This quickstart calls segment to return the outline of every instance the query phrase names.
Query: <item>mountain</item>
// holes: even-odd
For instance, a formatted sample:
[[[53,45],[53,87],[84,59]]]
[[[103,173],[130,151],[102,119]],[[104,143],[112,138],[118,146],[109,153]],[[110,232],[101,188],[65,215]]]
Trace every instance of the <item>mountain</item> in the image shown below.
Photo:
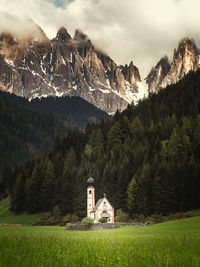
[[[1,153],[0,162],[0,171],[4,164],[13,167],[23,163],[28,160],[40,154],[44,154],[48,152],[52,147],[54,143],[57,136],[64,137],[70,129],[70,125],[60,120],[52,114],[44,114],[38,111],[32,109],[29,102],[25,99],[17,96],[2,92],[0,92],[0,149]]]
[[[121,209],[129,213],[130,217],[144,216],[175,213],[200,208],[200,196],[199,192],[200,182],[200,70],[191,72],[178,82],[167,87],[156,94],[152,94],[137,105],[130,105],[121,113],[117,112],[111,120],[88,126],[85,133],[70,133],[61,141],[56,143],[53,150],[47,155],[24,165],[13,174],[12,179],[16,181],[12,195],[12,210],[16,212],[26,211],[30,212],[49,211],[58,206],[62,214],[75,213],[84,218],[86,211],[86,197],[87,179],[91,172],[94,179],[97,199],[106,193],[115,209]]]
[[[194,40],[187,38],[185,38],[179,42],[178,48],[174,50],[173,61],[170,63],[167,57],[162,58],[151,71],[148,75],[145,80],[148,85],[149,92],[153,93],[158,92],[160,88],[164,88],[168,85],[175,83],[185,76],[189,71],[196,71],[200,66],[200,52]]]
[[[72,38],[64,27],[60,28],[55,38],[51,40],[47,38],[42,30],[38,27],[35,33],[26,37],[20,38],[9,33],[2,33],[0,37],[0,87],[5,91],[12,93],[31,99],[36,97],[53,96],[79,96],[103,110],[109,113],[115,113],[116,109],[124,110],[129,102],[130,104],[133,100],[137,101],[144,95],[145,90],[142,86],[139,71],[132,61],[129,65],[119,66],[107,55],[95,47],[85,34],[77,29],[73,38]]]
[[[175,83],[191,70],[196,70],[200,67],[199,50],[194,40],[186,38],[180,41],[178,48],[174,50],[174,55],[171,63],[167,56],[163,57],[150,72],[146,77],[145,82],[141,80],[139,69],[131,62],[127,66],[118,65],[107,55],[95,46],[90,40],[87,35],[76,29],[73,39],[69,34],[65,28],[61,27],[54,39],[49,40],[41,28],[37,27],[35,32],[26,36],[21,37],[8,33],[2,33],[0,36],[0,88],[5,91],[13,93],[31,99],[49,96],[78,96],[82,98],[110,114],[115,113],[117,109],[124,110],[132,102],[136,103],[150,92],[151,93],[158,92],[160,88],[164,88],[168,85]]]
[[[40,98],[35,98],[30,101],[30,105],[34,110],[39,111],[43,113],[50,113],[54,115],[61,120],[67,123],[73,127],[76,127],[83,130],[85,129],[88,123],[96,123],[103,119],[104,120],[109,120],[110,116],[105,112],[99,109],[85,100],[79,97],[61,96],[63,97],[49,97],[38,99]]]
[[[24,98],[11,94],[0,91],[0,149],[1,153],[0,162],[0,173],[3,166],[5,165],[12,167],[22,164],[26,161],[50,151],[54,144],[57,137],[63,138],[72,128],[77,127],[81,129],[84,129],[88,123],[95,123],[103,119],[110,119],[107,113],[100,110],[80,97],[50,97],[32,100],[31,102]]]

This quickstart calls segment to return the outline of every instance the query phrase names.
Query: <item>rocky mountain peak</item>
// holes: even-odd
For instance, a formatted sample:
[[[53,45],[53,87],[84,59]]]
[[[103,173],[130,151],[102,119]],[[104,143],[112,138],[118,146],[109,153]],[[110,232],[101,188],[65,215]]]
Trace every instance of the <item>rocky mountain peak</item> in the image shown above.
[[[149,90],[151,92],[158,92],[161,84],[163,80],[169,72],[170,68],[170,64],[167,56],[166,56],[162,58],[161,58],[159,62],[156,65],[156,66],[151,69],[151,71],[145,79],[147,84],[148,84]]]
[[[67,30],[65,27],[61,27],[58,31],[55,39],[58,41],[65,42],[71,41],[71,39],[72,39]]]
[[[100,51],[91,42],[86,34],[77,29],[73,39],[64,27],[61,27],[53,40],[46,39],[46,43],[38,38],[33,38],[26,42],[26,46],[22,46],[18,39],[10,35],[2,35],[0,38],[0,88],[2,89],[30,99],[37,97],[48,96],[63,96],[61,95],[79,96],[103,110],[109,113],[114,113],[118,109],[124,110],[131,101],[138,101],[138,91],[137,83],[140,79],[139,71],[132,62],[123,69],[116,64],[111,58]],[[45,38],[40,30],[37,30],[37,35]]]
[[[126,81],[127,81],[131,84],[133,84],[131,85],[138,83],[136,82],[141,82],[141,80],[138,68],[133,64],[133,62],[132,60],[128,66],[127,64],[124,66],[120,66],[122,72],[124,76]]]
[[[200,53],[198,48],[194,40],[187,38],[183,38],[179,43],[178,48],[174,50],[173,60],[170,64],[167,57],[162,58],[151,71],[145,80],[148,85],[148,90],[151,92],[157,92],[160,88],[164,88],[168,85],[175,83],[191,70],[193,71],[197,70],[200,66]]]
[[[87,41],[88,40],[88,36],[79,29],[76,29],[74,36],[74,40],[79,41]]]
[[[30,99],[37,97],[70,95],[68,96],[79,96],[103,110],[109,113],[113,113],[118,109],[122,110],[126,108],[128,103],[135,102],[148,95],[147,89],[145,85],[141,80],[139,71],[132,61],[124,66],[119,66],[107,55],[95,47],[86,34],[77,29],[72,39],[66,28],[61,27],[58,32],[56,38],[49,40],[41,29],[36,27],[35,31],[24,37],[15,36],[8,33],[2,33],[0,36],[0,89],[5,90]],[[160,88],[164,88],[169,84],[177,82],[180,79],[189,71],[199,69],[199,51],[194,41],[186,38],[180,42],[178,47],[174,52],[173,60],[170,64],[167,57],[161,58],[146,78],[149,92],[157,92]]]
[[[185,38],[180,41],[177,49],[175,49],[174,56],[181,55],[183,58],[188,51],[189,51],[199,54],[199,49],[197,47],[196,43],[194,39],[190,39],[187,37]]]
[[[198,68],[199,62],[199,50],[194,40],[193,39],[185,38],[179,42],[179,44],[178,49],[174,51],[173,64],[176,66],[181,64],[181,68],[179,71],[179,75],[180,77],[185,74],[189,72],[191,70],[195,70]]]
[[[5,58],[9,60],[16,60],[22,52],[22,50],[19,42],[12,34],[4,32],[0,34],[0,46],[1,54],[4,55]]]
[[[76,29],[73,40],[74,42],[75,47],[81,50],[78,51],[82,54],[82,57],[84,53],[85,54],[84,57],[86,56],[86,50],[92,50],[94,47],[91,41],[86,34],[81,31],[82,30]]]

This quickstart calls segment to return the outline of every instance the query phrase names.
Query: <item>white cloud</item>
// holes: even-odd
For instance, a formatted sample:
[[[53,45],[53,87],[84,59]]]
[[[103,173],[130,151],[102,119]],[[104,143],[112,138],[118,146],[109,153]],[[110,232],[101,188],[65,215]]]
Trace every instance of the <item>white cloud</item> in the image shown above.
[[[152,65],[156,64],[160,57],[166,54],[172,56],[173,50],[177,45],[178,41],[185,36],[192,37],[199,40],[200,32],[200,15],[199,17],[200,4],[199,0],[142,0],[138,1],[134,0],[76,0],[72,1],[68,0],[1,0],[0,7],[0,14],[1,18],[0,25],[0,30],[4,30],[10,27],[12,30],[24,32],[32,26],[23,22],[29,17],[38,24],[45,32],[49,38],[53,38],[60,26],[65,26],[72,36],[76,28],[80,28],[101,48],[105,51],[119,64],[129,63],[132,59],[134,63],[145,76],[150,70]],[[62,8],[58,7],[60,1]]]

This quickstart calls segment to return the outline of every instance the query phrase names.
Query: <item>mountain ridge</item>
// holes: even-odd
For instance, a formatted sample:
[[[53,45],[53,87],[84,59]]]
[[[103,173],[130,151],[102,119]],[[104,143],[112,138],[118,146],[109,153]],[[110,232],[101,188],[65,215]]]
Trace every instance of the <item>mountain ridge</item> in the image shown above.
[[[1,171],[4,165],[11,167],[15,167],[21,165],[26,161],[47,153],[51,150],[57,137],[62,138],[66,136],[68,132],[74,129],[84,130],[88,123],[96,123],[103,119],[107,120],[109,117],[107,113],[100,110],[80,97],[50,97],[29,101],[25,98],[8,93],[0,91],[0,149],[1,153],[0,164],[0,179],[1,177]]]
[[[197,70],[200,65],[200,54],[199,49],[193,39],[185,38],[180,41],[177,49],[175,49],[172,61],[170,62],[167,56],[162,57],[143,81],[141,78],[139,70],[134,64],[132,60],[129,64],[121,65],[117,65],[107,54],[96,48],[86,34],[77,29],[72,38],[65,27],[61,27],[58,31],[54,39],[48,39],[41,28],[37,27],[38,30],[26,37],[17,37],[9,33],[2,33],[0,36],[0,87],[5,91],[11,92],[30,99],[51,96],[78,96],[86,100],[94,105],[110,114],[114,114],[118,110],[123,110],[131,103],[137,104],[140,99],[147,97],[149,93],[157,93],[160,89],[178,81],[191,70]]]
[[[137,99],[138,89],[137,83],[140,79],[138,69],[134,66],[132,62],[124,67],[118,65],[108,56],[103,53],[93,45],[86,35],[77,29],[73,38],[72,38],[64,27],[61,27],[54,39],[50,40],[44,37],[42,31],[43,40],[36,39],[26,42],[26,46],[22,45],[22,41],[15,38],[10,34],[1,34],[0,41],[0,68],[1,72],[0,77],[0,84],[3,90],[32,99],[36,97],[69,95],[79,96],[109,113],[113,113],[118,109],[122,110],[126,108],[127,104],[132,102],[133,98]]]
[[[149,92],[154,93],[158,92],[160,88],[164,88],[168,85],[173,84],[177,82],[181,79],[190,71],[196,71],[200,66],[200,51],[196,44],[194,40],[186,37],[180,41],[177,49],[174,50],[173,58],[171,64],[169,61],[167,56],[163,57],[156,65],[151,71],[145,79],[147,84],[148,84],[148,88]]]

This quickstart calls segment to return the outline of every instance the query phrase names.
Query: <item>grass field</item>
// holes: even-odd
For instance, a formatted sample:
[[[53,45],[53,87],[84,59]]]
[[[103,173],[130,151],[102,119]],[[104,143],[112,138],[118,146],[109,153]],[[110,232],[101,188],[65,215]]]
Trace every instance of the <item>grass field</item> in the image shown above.
[[[39,267],[60,266],[134,266],[184,266],[188,267],[191,266],[200,267],[200,217],[177,220],[151,226],[141,227],[123,227],[118,229],[110,230],[82,232],[74,231],[68,231],[63,227],[44,227],[20,226],[18,227],[0,226],[0,266],[35,266]]]
[[[11,199],[7,198],[1,201],[0,202],[0,224],[6,223],[11,224],[18,224],[29,225],[34,223],[40,220],[44,215],[44,213],[32,214],[24,214],[16,215],[9,210],[10,206],[10,200]]]

